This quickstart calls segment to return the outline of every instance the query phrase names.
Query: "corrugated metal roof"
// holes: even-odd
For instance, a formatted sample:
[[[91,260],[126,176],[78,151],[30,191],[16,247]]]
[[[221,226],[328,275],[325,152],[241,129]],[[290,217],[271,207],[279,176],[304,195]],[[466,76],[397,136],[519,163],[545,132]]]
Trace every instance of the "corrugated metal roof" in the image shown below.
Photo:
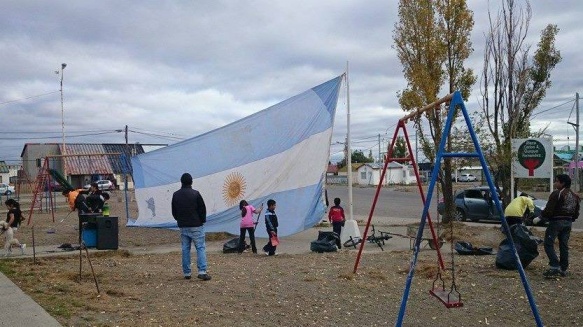
[[[59,145],[61,153],[65,153],[67,155],[76,155],[71,157],[65,157],[64,160],[66,168],[66,174],[71,175],[98,174],[102,175],[113,174],[113,170],[108,157],[110,156],[104,154],[107,153],[103,144],[66,144],[66,148],[64,152],[61,145]]]
[[[81,144],[67,143],[65,155],[73,155],[64,158],[68,175],[76,175],[99,174],[101,175],[132,173],[131,156],[145,153],[141,144]],[[59,144],[59,148],[62,154],[62,144]]]
[[[115,174],[120,174],[127,173],[131,174],[132,170],[131,161],[131,156],[133,156],[144,153],[143,147],[139,144],[103,144],[105,150],[109,153],[120,153],[120,156],[110,156],[109,158],[110,164]]]

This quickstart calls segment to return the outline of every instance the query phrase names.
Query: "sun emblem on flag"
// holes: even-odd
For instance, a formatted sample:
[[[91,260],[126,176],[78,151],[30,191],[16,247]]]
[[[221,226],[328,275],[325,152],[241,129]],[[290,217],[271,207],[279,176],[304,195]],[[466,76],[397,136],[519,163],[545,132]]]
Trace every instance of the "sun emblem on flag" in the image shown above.
[[[226,176],[225,181],[223,187],[223,198],[226,204],[230,206],[237,204],[240,199],[242,199],[245,192],[246,187],[246,183],[243,175],[237,172],[233,172]]]

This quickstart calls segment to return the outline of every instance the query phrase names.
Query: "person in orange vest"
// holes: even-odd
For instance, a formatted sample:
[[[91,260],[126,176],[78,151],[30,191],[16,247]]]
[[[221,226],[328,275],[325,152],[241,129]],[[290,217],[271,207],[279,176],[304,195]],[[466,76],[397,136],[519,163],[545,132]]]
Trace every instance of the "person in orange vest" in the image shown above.
[[[82,194],[83,190],[79,189],[75,190],[71,190],[67,189],[62,192],[62,193],[67,199],[68,204],[71,212],[77,209],[79,214],[85,213],[90,211],[89,207],[85,204],[85,196]]]

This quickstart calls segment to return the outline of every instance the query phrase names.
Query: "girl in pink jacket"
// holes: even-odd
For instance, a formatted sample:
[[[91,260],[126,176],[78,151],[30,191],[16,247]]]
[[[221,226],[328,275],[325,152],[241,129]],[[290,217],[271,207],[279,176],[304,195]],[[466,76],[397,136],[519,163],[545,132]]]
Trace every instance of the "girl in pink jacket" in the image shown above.
[[[255,227],[253,219],[253,214],[262,212],[263,207],[263,203],[260,208],[254,208],[253,206],[248,204],[246,200],[241,200],[239,207],[241,212],[240,234],[238,251],[240,255],[245,249],[245,236],[248,231],[250,239],[251,246],[253,253],[257,254],[257,250],[256,246],[254,233]]]

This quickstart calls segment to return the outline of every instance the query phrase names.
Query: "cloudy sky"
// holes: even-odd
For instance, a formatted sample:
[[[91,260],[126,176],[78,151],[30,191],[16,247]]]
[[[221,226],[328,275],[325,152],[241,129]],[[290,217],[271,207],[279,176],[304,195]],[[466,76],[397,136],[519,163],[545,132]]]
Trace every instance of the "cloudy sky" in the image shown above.
[[[397,1],[367,0],[275,1],[271,0],[237,1],[3,1],[0,17],[0,103],[1,118],[0,160],[17,163],[25,143],[62,142],[60,81],[63,77],[65,142],[85,143],[125,142],[123,128],[129,127],[129,143],[170,144],[214,129],[247,116],[339,75],[349,67],[352,148],[377,153],[379,135],[384,143],[393,135],[397,120],[404,115],[398,104],[396,94],[406,86],[392,42],[393,29],[397,18]],[[580,92],[580,57],[583,5],[580,0],[560,1],[537,0],[532,3],[533,13],[528,40],[534,51],[542,29],[549,23],[557,24],[560,29],[556,44],[564,59],[552,74],[553,86],[534,116],[533,125],[538,128],[548,124],[556,145],[574,145],[575,133],[568,121],[575,122],[574,101],[576,92]],[[487,11],[497,12],[500,1],[477,1],[468,1],[476,22],[472,35],[474,52],[468,63],[478,73],[482,68],[484,36],[488,25]],[[331,151],[333,158],[339,158],[346,133],[346,96],[344,88],[339,100]],[[479,92],[474,91],[466,107],[471,110],[477,109]],[[67,64],[61,77],[61,63]],[[408,126],[409,133],[414,134],[413,126]]]

